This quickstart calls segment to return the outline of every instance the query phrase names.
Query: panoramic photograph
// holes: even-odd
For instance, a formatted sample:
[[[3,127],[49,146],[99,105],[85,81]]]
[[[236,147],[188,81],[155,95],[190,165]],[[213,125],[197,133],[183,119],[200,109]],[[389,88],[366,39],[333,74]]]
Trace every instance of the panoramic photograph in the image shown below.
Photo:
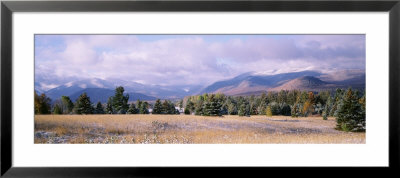
[[[41,144],[366,144],[366,54],[365,35],[359,34],[300,35],[256,34],[191,34],[157,35],[153,34],[111,35],[69,35],[36,34],[35,38],[34,117],[34,144]]]

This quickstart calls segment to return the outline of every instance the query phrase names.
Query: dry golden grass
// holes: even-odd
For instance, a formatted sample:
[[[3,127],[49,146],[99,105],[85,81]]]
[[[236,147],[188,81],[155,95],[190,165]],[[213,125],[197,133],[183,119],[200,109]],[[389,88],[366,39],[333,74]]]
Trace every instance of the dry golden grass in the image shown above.
[[[162,143],[166,144],[185,143],[197,143],[202,144],[217,143],[221,144],[240,143],[280,143],[289,144],[293,143],[297,144],[310,143],[316,144],[329,143],[365,143],[366,137],[365,133],[355,133],[338,131],[334,129],[336,123],[334,117],[323,121],[321,117],[294,118],[282,116],[275,116],[271,117],[261,116],[241,117],[235,116],[210,117],[186,115],[35,115],[35,143],[143,143]]]

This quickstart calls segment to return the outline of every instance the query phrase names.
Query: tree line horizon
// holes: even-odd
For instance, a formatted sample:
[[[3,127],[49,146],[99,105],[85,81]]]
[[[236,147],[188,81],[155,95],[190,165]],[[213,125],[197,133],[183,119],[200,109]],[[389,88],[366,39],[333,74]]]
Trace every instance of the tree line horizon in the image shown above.
[[[338,88],[332,92],[328,90],[319,92],[294,90],[269,91],[265,92],[258,96],[253,95],[249,96],[228,96],[221,93],[211,94],[207,93],[200,95],[189,96],[174,103],[166,99],[162,102],[158,98],[153,105],[146,101],[137,100],[136,103],[128,104],[129,94],[124,95],[124,88],[121,86],[116,87],[114,96],[109,97],[107,103],[103,104],[99,101],[94,105],[90,100],[90,98],[85,91],[76,100],[74,104],[68,96],[63,96],[52,104],[50,99],[44,93],[40,95],[35,92],[35,114],[150,114],[149,109],[152,109],[151,114],[181,114],[175,107],[184,108],[183,114],[190,115],[211,116],[234,115],[244,116],[259,115],[273,116],[274,115],[280,115],[296,117],[306,117],[312,115],[322,116],[325,121],[329,117],[335,117],[337,124],[336,128],[340,130],[349,131],[365,131],[365,120],[366,98],[365,91],[353,90],[351,88],[343,89]]]

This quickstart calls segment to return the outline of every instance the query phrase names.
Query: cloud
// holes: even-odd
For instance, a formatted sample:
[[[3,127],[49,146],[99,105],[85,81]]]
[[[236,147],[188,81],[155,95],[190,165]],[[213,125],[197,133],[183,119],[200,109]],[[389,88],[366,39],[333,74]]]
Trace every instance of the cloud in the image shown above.
[[[304,69],[323,68],[337,68],[346,69],[350,68],[365,69],[365,35],[241,35],[230,35],[220,41],[214,35],[174,35],[169,38],[164,35],[162,39],[155,36],[150,40],[143,40],[144,35],[37,35],[35,39],[35,73],[38,78],[42,75],[50,75],[56,77],[93,78],[116,78],[133,81],[140,81],[145,84],[175,85],[194,84],[206,85],[218,80],[230,78],[245,72],[255,71],[260,72],[272,70],[281,71],[292,71]]]

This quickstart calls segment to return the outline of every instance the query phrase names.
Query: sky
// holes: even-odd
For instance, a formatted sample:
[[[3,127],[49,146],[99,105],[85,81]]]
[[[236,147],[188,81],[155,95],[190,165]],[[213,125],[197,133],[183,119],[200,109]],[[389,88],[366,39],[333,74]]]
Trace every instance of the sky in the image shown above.
[[[118,79],[138,82],[143,84],[170,85],[207,85],[220,80],[228,79],[247,72],[254,72],[260,74],[269,74],[308,70],[316,70],[365,69],[365,35],[35,35],[35,80],[64,78],[65,79],[77,79],[98,78],[107,80]]]

